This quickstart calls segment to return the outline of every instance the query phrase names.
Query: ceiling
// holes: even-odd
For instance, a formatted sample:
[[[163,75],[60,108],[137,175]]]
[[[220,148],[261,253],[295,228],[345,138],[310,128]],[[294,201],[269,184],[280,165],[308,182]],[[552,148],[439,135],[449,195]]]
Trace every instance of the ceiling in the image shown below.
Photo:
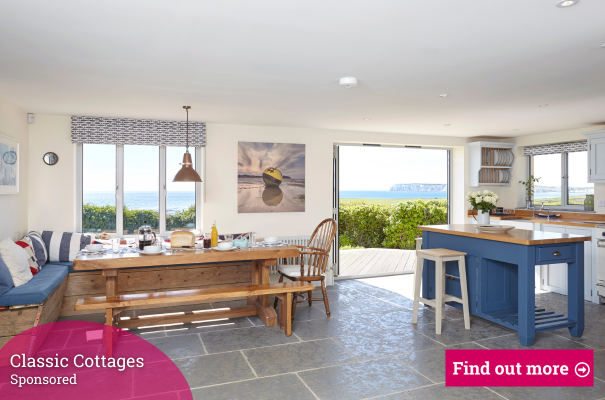
[[[32,113],[164,119],[184,119],[183,105],[190,105],[192,121],[457,136],[515,136],[593,126],[605,120],[605,39],[605,1],[583,0],[568,9],[555,7],[556,0],[458,1],[445,0],[319,1],[290,1],[108,0],[93,2],[62,0],[21,0],[0,2],[0,95]],[[358,77],[360,85],[349,90],[338,85],[338,79],[346,76]]]

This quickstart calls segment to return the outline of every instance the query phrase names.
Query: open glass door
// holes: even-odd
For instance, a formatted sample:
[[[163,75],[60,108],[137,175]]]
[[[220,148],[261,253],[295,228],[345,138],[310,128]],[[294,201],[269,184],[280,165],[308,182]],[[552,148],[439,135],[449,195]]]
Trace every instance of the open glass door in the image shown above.
[[[415,238],[418,233],[414,226],[425,224],[447,224],[449,220],[449,189],[450,159],[449,149],[422,148],[418,146],[393,146],[340,144],[334,146],[333,167],[333,215],[339,226],[334,245],[333,261],[335,276],[340,279],[369,277],[413,273],[415,265]]]

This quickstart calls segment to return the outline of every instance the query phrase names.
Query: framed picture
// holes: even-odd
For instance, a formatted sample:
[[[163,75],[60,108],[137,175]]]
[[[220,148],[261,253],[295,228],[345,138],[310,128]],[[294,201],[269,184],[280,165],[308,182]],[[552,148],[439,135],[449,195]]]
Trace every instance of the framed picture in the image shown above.
[[[0,135],[0,194],[15,194],[19,192],[19,143],[15,140],[6,136]]]
[[[238,142],[238,213],[300,212],[305,212],[305,144],[270,143],[256,142]]]

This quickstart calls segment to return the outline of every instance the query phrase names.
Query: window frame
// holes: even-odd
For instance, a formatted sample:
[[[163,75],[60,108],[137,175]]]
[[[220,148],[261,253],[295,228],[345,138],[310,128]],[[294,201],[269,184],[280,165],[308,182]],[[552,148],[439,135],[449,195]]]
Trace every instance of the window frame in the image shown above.
[[[124,145],[116,145],[116,186],[115,190],[116,202],[116,230],[115,235],[122,237],[135,237],[135,234],[124,234],[123,215],[124,195],[123,191],[124,185]],[[167,184],[166,167],[166,146],[154,146],[159,148],[159,173],[158,177],[159,181],[159,220],[158,235],[169,235],[174,231],[166,231],[166,218]],[[203,216],[203,207],[205,191],[204,189],[205,173],[205,148],[201,147],[194,147],[195,155],[195,168],[201,176],[203,182],[195,184],[195,202],[196,208],[195,229],[202,232]],[[76,226],[77,232],[83,232],[83,143],[76,143]]]
[[[562,152],[561,154],[561,205],[553,206],[546,206],[549,208],[555,210],[561,210],[565,209],[570,210],[584,210],[584,206],[576,204],[569,204],[569,171],[568,167],[569,163],[569,152]],[[526,178],[529,179],[530,175],[533,175],[535,161],[532,156],[527,156],[528,164],[528,173]],[[535,200],[536,195],[534,192],[534,197],[532,200],[534,204],[534,208],[538,206]]]

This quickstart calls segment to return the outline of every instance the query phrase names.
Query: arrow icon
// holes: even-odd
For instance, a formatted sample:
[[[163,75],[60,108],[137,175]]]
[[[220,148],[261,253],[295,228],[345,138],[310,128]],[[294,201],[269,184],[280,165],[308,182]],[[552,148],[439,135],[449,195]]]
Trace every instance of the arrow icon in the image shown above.
[[[587,376],[590,372],[590,368],[586,363],[582,362],[580,363],[578,363],[575,367],[575,371],[577,376],[583,378]]]

